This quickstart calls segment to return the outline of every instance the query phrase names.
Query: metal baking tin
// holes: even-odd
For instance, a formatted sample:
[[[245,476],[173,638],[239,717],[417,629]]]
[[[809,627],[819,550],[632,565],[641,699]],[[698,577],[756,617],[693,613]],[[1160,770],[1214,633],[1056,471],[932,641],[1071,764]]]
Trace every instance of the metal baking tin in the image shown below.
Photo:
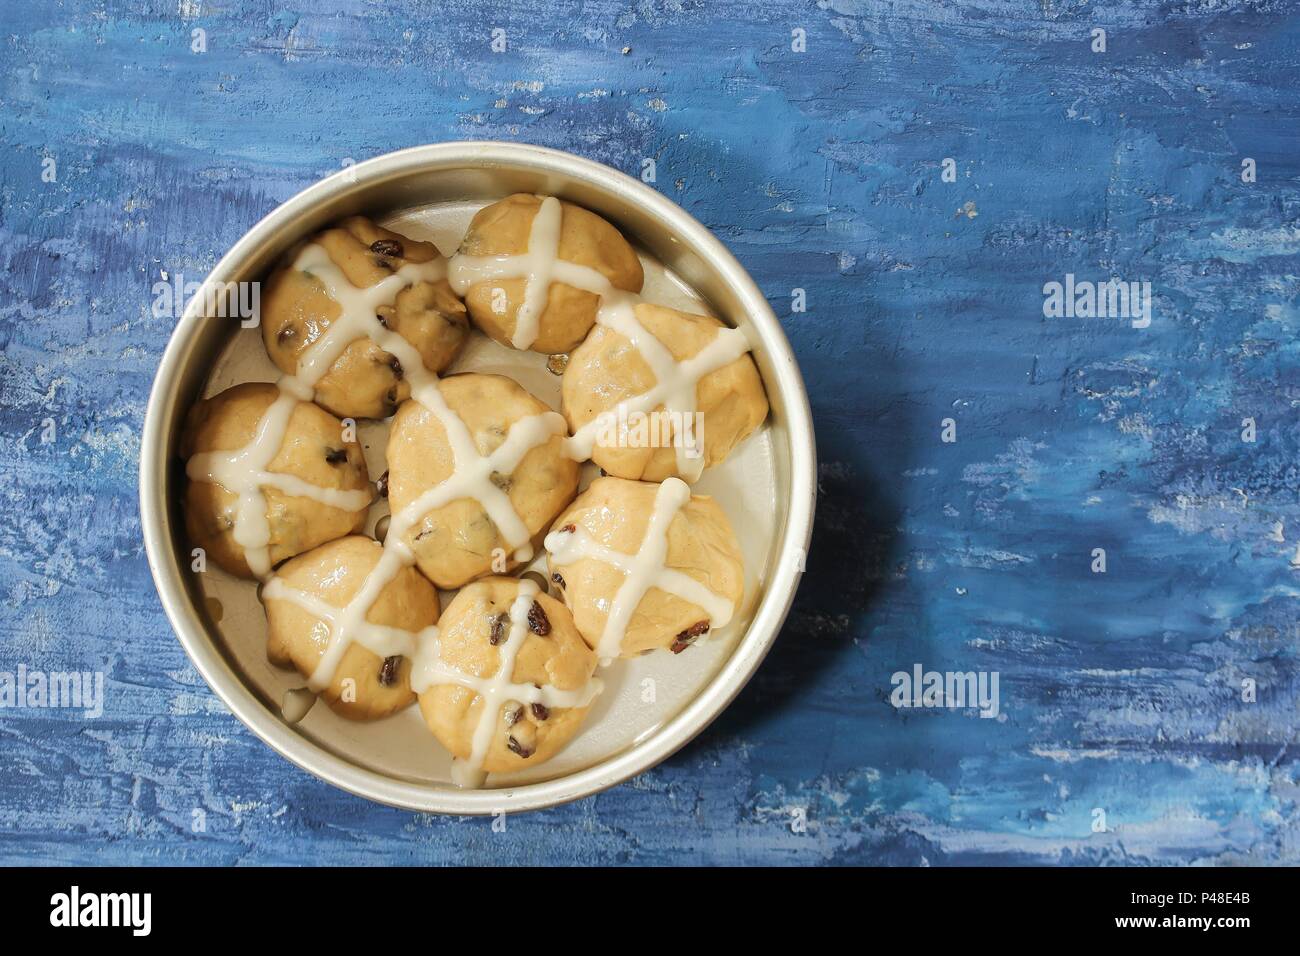
[[[272,748],[303,769],[347,791],[386,804],[430,812],[481,814],[539,809],[587,797],[653,767],[690,741],[734,699],[769,651],[788,612],[804,566],[815,506],[816,458],[810,408],[799,368],[778,320],[750,276],[716,238],[685,211],[644,184],[606,166],[564,152],[513,143],[457,142],[407,148],[351,166],[298,193],[255,225],[213,268],[207,283],[261,280],[293,243],[348,214],[374,214],[449,200],[491,199],[517,192],[552,194],[602,214],[696,290],[720,317],[747,332],[769,396],[778,487],[784,491],[784,528],[750,626],[712,680],[689,705],[635,744],[586,769],[541,782],[500,789],[464,790],[395,779],[357,765],[309,740],[253,693],[225,653],[222,638],[201,613],[202,597],[191,573],[180,503],[184,489],[177,448],[186,413],[200,393],[212,364],[232,332],[229,322],[205,321],[202,294],[196,295],[175,328],[161,361],[147,408],[140,462],[141,522],[149,563],[163,607],[193,665],[234,714]]]

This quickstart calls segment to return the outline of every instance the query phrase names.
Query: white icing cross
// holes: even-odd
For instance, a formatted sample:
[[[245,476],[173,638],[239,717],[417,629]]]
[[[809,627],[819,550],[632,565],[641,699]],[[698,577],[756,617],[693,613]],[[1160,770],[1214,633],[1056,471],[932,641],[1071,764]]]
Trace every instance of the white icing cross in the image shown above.
[[[446,276],[443,260],[407,265],[369,288],[354,287],[322,247],[313,243],[302,250],[292,267],[316,275],[341,312],[299,359],[296,375],[284,375],[277,383],[281,393],[259,422],[253,440],[238,452],[196,454],[186,467],[191,480],[216,481],[240,498],[232,536],[245,548],[252,571],[264,581],[263,598],[291,600],[320,619],[330,631],[330,642],[308,682],[316,692],[329,686],[348,647],[355,641],[380,656],[414,656],[418,643],[437,631],[428,627],[417,633],[370,623],[365,617],[386,586],[415,559],[403,536],[429,511],[465,496],[480,501],[519,560],[531,558],[530,533],[505,493],[490,480],[493,471],[509,475],[532,448],[567,430],[563,417],[550,411],[514,422],[501,445],[489,456],[481,456],[467,427],[446,402],[416,347],[377,320],[377,309],[392,304],[402,289],[419,281],[436,281]],[[370,492],[319,488],[294,477],[265,471],[284,441],[290,414],[299,401],[312,401],[314,387],[351,343],[365,336],[401,362],[414,399],[439,417],[453,455],[453,473],[392,517],[381,557],[349,604],[338,609],[270,574],[269,545],[270,528],[262,486],[272,486],[334,505],[358,509],[371,503]]]
[[[579,690],[562,691],[550,685],[519,684],[514,682],[514,670],[517,657],[528,636],[528,613],[538,593],[538,586],[530,580],[520,578],[518,593],[509,610],[510,626],[504,641],[498,645],[498,667],[490,678],[476,677],[446,664],[442,659],[436,628],[432,635],[422,636],[412,671],[411,684],[416,693],[423,693],[435,685],[455,684],[473,691],[483,702],[472,739],[470,758],[453,760],[452,781],[463,787],[480,787],[486,776],[482,770],[502,706],[512,701],[525,705],[539,702],[548,708],[587,707],[602,689],[602,681],[593,677]]]
[[[455,466],[451,476],[429,489],[391,517],[380,560],[351,601],[340,611],[326,613],[330,606],[272,576],[263,589],[264,598],[290,599],[326,622],[330,630],[330,642],[308,684],[317,691],[328,687],[348,646],[356,641],[382,657],[397,655],[413,657],[419,638],[431,629],[427,628],[418,633],[371,624],[365,616],[387,586],[403,568],[416,564],[415,555],[405,541],[406,535],[428,512],[452,501],[468,497],[479,501],[487,510],[505,508],[518,530],[502,518],[499,528],[513,548],[523,540],[515,555],[522,561],[531,556],[528,531],[505,494],[490,481],[491,472],[510,473],[529,450],[554,435],[557,425],[563,433],[563,419],[552,411],[518,420],[511,427],[500,447],[486,459],[475,454],[468,464],[453,444]],[[474,448],[463,423],[447,406],[436,386],[422,385],[421,399],[435,399],[465,434],[465,440]]]
[[[307,265],[324,284],[330,297],[344,306],[344,314],[357,323],[355,331],[368,336],[382,349],[398,358],[411,389],[411,397],[434,414],[444,429],[453,457],[453,475],[427,491],[392,521],[389,534],[404,532],[428,512],[460,498],[475,498],[484,508],[520,561],[531,558],[529,531],[516,512],[507,494],[490,480],[493,472],[510,474],[528,452],[554,435],[568,433],[563,417],[552,411],[515,421],[503,443],[490,456],[481,456],[471,433],[459,416],[448,406],[437,384],[437,376],[425,369],[419,351],[401,336],[378,321],[373,303],[354,295],[365,292],[349,285],[341,270],[324,255],[324,262],[312,261]],[[325,336],[335,329],[332,323]]]
[[[615,290],[607,278],[595,269],[559,259],[558,252],[563,214],[562,203],[554,197],[544,197],[532,222],[526,252],[517,255],[479,257],[457,254],[450,259],[448,280],[459,296],[464,297],[472,286],[485,281],[519,279],[526,279],[524,299],[517,310],[511,344],[517,349],[528,349],[537,339],[541,314],[545,311],[552,281],[603,296]]]
[[[526,278],[524,301],[518,307],[512,345],[520,350],[530,347],[537,338],[540,315],[545,310],[550,284],[554,281],[601,296],[596,321],[628,339],[650,367],[657,383],[648,391],[605,411],[578,430],[568,443],[570,456],[582,462],[591,458],[604,417],[651,413],[661,403],[669,414],[692,415],[697,411],[697,386],[700,379],[738,359],[751,348],[742,331],[721,327],[715,339],[693,357],[678,364],[666,346],[646,330],[636,318],[634,307],[643,300],[638,295],[615,288],[600,271],[557,258],[563,206],[556,197],[544,197],[530,227],[527,251],[520,255],[479,257],[456,254],[449,262],[448,281],[462,298],[478,282]],[[676,470],[691,481],[698,480],[704,466],[703,448],[689,448],[679,442],[676,448]]]
[[[297,375],[285,375],[276,383],[281,393],[259,420],[252,440],[241,449],[227,452],[209,452],[193,455],[185,467],[189,480],[216,483],[238,498],[231,536],[245,550],[245,559],[256,578],[265,579],[271,571],[269,548],[271,532],[263,487],[273,487],[290,495],[310,498],[328,506],[355,511],[370,505],[373,496],[369,491],[330,489],[311,484],[295,476],[267,471],[283,444],[291,416],[299,402],[311,402],[315,386],[351,342],[369,334],[379,323],[375,317],[378,307],[391,305],[403,289],[420,281],[437,281],[445,276],[445,264],[440,260],[403,266],[398,272],[363,290],[351,285],[321,246],[312,243],[301,252],[292,268],[317,275],[340,306],[340,314],[298,360]],[[416,352],[417,368],[424,370]]]
[[[272,599],[289,600],[322,621],[330,633],[330,642],[309,679],[311,689],[318,692],[329,685],[346,650],[353,642],[358,643],[382,658],[394,656],[413,657],[422,636],[429,634],[436,638],[437,628],[431,625],[418,633],[395,627],[374,624],[365,618],[382,591],[405,565],[395,550],[385,549],[378,564],[367,577],[356,595],[342,609],[329,604],[316,596],[290,586],[280,577],[272,576],[262,588],[263,601]]]
[[[596,270],[557,258],[563,207],[555,197],[545,197],[531,226],[528,252],[518,256],[476,258],[463,256],[406,266],[367,289],[353,286],[321,245],[306,245],[292,267],[316,275],[341,312],[300,357],[296,372],[277,381],[280,394],[260,419],[253,440],[241,450],[194,455],[186,466],[190,480],[217,482],[239,498],[231,536],[244,548],[251,571],[264,581],[263,598],[291,600],[323,621],[331,639],[308,684],[317,691],[329,686],[348,647],[355,641],[381,657],[408,656],[416,662],[411,684],[418,692],[439,683],[457,683],[483,696],[484,704],[470,759],[453,765],[453,777],[459,785],[477,786],[501,705],[509,700],[559,707],[587,706],[602,688],[595,677],[577,692],[513,684],[514,660],[526,634],[526,616],[537,586],[524,580],[511,610],[511,628],[496,675],[486,680],[464,674],[442,663],[436,626],[415,632],[373,624],[365,618],[387,585],[416,559],[403,537],[428,512],[463,497],[478,500],[521,562],[531,557],[530,534],[506,494],[491,481],[492,472],[510,474],[531,449],[568,430],[561,415],[547,412],[515,421],[500,447],[482,457],[467,427],[448,405],[417,349],[377,319],[377,309],[392,304],[407,285],[446,277],[461,297],[476,282],[518,278],[527,279],[511,343],[522,350],[533,343],[552,281],[602,296],[596,320],[627,338],[655,373],[654,387],[602,414],[649,412],[661,404],[670,411],[695,412],[698,380],[742,356],[750,347],[741,331],[725,328],[698,354],[680,364],[636,319],[634,309],[641,297],[617,289]],[[283,442],[294,406],[314,399],[314,387],[349,345],[365,336],[400,361],[414,398],[442,423],[453,457],[453,474],[392,516],[380,559],[346,607],[337,608],[272,576],[269,558],[270,527],[263,487],[273,487],[335,507],[357,510],[371,501],[369,492],[321,488],[292,476],[266,471]],[[611,609],[598,651],[606,663],[616,655],[631,616],[649,588],[655,586],[704,608],[713,627],[724,626],[735,611],[733,605],[680,571],[665,567],[668,523],[690,496],[686,483],[672,477],[660,487],[643,546],[635,557],[601,547],[583,531],[545,539],[555,564],[592,556],[621,569],[626,576]],[[590,459],[600,425],[599,416],[565,441],[566,453],[580,462]],[[678,447],[678,470],[697,478],[704,459]]]
[[[605,625],[596,648],[603,667],[619,654],[627,627],[641,601],[653,586],[702,608],[709,617],[711,629],[726,626],[734,612],[734,605],[682,571],[667,567],[668,529],[674,517],[691,498],[690,487],[678,478],[669,478],[658,487],[652,512],[639,548],[630,556],[598,544],[581,526],[572,531],[556,530],[547,535],[544,544],[549,554],[548,567],[562,567],[583,559],[594,559],[613,566],[624,574],[624,579],[608,609]]]
[[[681,362],[676,361],[669,350],[638,321],[634,311],[638,298],[626,293],[603,298],[596,321],[627,339],[651,368],[657,382],[649,390],[600,413],[577,430],[568,442],[570,456],[578,460],[588,460],[593,454],[604,416],[613,416],[616,422],[636,413],[647,414],[662,404],[669,416],[680,415],[679,422],[694,415],[698,407],[697,385],[703,377],[733,362],[750,350],[745,334],[737,329],[720,327],[714,339],[693,356]],[[679,442],[675,447],[677,472],[692,481],[697,480],[703,471],[705,461],[702,447],[692,449]]]
[[[291,391],[284,388],[260,419],[253,440],[242,448],[232,452],[208,452],[196,454],[187,462],[186,470],[189,480],[218,484],[237,497],[231,537],[243,548],[250,570],[260,579],[270,572],[269,548],[271,533],[267,501],[263,489],[271,486],[291,496],[307,497],[330,507],[356,511],[369,505],[373,497],[368,490],[332,489],[314,485],[296,476],[266,470],[279,451],[289,420],[301,399]]]

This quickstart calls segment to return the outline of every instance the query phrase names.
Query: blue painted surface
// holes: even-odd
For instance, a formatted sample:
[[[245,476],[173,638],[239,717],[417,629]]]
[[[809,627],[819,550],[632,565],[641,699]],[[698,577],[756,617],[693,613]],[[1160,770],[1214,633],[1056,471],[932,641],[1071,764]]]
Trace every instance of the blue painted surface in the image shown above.
[[[1086,4],[1008,0],[703,4],[592,2],[564,11],[549,3],[318,3],[70,2],[5,4],[0,14],[0,344],[0,668],[104,669],[106,713],[95,721],[65,711],[0,709],[0,860],[177,863],[658,862],[891,863],[1300,862],[1297,796],[1300,381],[1300,18],[1282,2]],[[635,174],[653,156],[660,189],[716,231],[753,273],[783,319],[811,388],[822,461],[820,510],[809,575],[776,650],[738,702],[694,744],[650,774],[578,805],[512,818],[503,834],[482,820],[442,819],[374,806],[323,785],[281,760],[230,717],[188,664],[157,603],[142,552],[134,484],[145,397],[172,322],[149,315],[160,269],[198,280],[260,215],[343,163],[416,143],[468,138],[521,140],[571,150]],[[1144,330],[1117,319],[1044,319],[1042,286],[1066,276],[1152,282],[1154,321]],[[918,663],[931,670],[998,671],[1002,720],[946,709],[895,710],[890,675]],[[807,290],[808,312],[791,314],[791,289]],[[1107,52],[1091,51],[1092,28],[1107,30]],[[490,51],[492,28],[506,30],[507,51]],[[1092,573],[1093,549],[1106,549],[1107,573]],[[956,421],[957,442],[940,441],[942,419]],[[206,30],[207,52],[191,52],[192,30]],[[42,182],[43,158],[56,161],[57,182]],[[1241,181],[1245,157],[1257,162],[1257,182]],[[43,420],[55,420],[57,440],[41,444]],[[791,50],[793,29],[806,31],[807,52]],[[1242,441],[1243,418],[1257,422],[1257,441]]]

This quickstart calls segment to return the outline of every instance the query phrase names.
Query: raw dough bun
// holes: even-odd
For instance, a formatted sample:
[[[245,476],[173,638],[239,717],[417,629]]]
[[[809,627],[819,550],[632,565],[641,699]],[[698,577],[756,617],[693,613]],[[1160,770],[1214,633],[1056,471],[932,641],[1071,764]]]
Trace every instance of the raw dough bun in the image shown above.
[[[599,325],[571,355],[562,380],[562,410],[573,432],[603,413],[650,390],[657,382],[651,368],[626,337],[606,326]],[[697,407],[704,416],[702,433],[705,468],[718,464],[765,420],[769,409],[762,380],[749,353],[703,377],[696,385]],[[650,428],[645,447],[595,447],[592,460],[611,476],[659,482],[673,475],[689,482],[696,477],[678,472],[676,452],[666,424],[660,437]],[[668,349],[678,363],[692,357],[711,342],[723,326],[718,319],[648,304],[635,305],[636,320]]]
[[[428,513],[405,536],[421,571],[442,589],[453,589],[492,572],[493,549],[502,548],[509,559],[504,571],[518,566],[512,551],[481,504],[474,498],[461,498]],[[440,420],[419,402],[411,401],[402,404],[392,424],[387,448],[389,505],[394,515],[453,473],[453,456]],[[469,373],[450,376],[440,381],[440,390],[449,407],[465,423],[481,455],[488,456],[502,443],[514,421],[551,411],[546,405],[505,376]],[[580,466],[566,455],[562,433],[527,452],[511,475],[498,475],[493,481],[506,490],[514,508],[535,541],[559,511],[575,497]]]
[[[666,566],[683,572],[738,607],[743,595],[743,562],[738,544],[723,510],[710,496],[692,495],[669,523]],[[659,485],[601,476],[554,522],[553,532],[572,526],[583,528],[597,544],[627,555],[636,555],[641,548],[659,489]],[[710,615],[701,607],[651,586],[631,616],[620,649],[620,657],[633,657],[650,650],[666,647],[680,653],[706,631]],[[548,570],[567,607],[572,611],[576,626],[591,648],[598,646],[610,608],[626,577],[620,570],[596,558],[583,558],[562,566],[549,566]]]
[[[615,288],[635,293],[641,290],[645,276],[638,256],[617,229],[601,217],[582,208],[563,201],[558,259],[592,268],[608,279]],[[476,257],[521,255],[528,251],[530,230],[543,198],[529,194],[515,194],[481,209],[472,220],[460,247],[460,254]],[[531,350],[550,354],[567,352],[583,340],[594,323],[600,299],[599,295],[552,281]],[[487,280],[471,285],[464,298],[473,322],[497,342],[512,348],[516,313],[524,298],[526,278]],[[501,289],[505,295],[505,308],[499,313],[492,309],[493,289]]]
[[[399,655],[391,664],[355,640],[345,651],[329,686],[320,693],[335,711],[350,719],[369,720],[388,716],[414,703],[415,695],[410,686],[411,660]],[[287,586],[313,596],[331,606],[341,609],[355,596],[382,556],[382,546],[371,538],[355,535],[329,542],[287,562],[275,575]],[[263,599],[268,623],[268,658],[276,665],[295,668],[305,677],[311,677],[330,642],[329,625],[291,599]],[[438,591],[412,567],[405,567],[389,582],[365,616],[369,623],[416,632],[435,623],[439,613]],[[352,700],[345,700],[344,680],[353,680]]]
[[[291,259],[269,279],[263,296],[261,325],[264,343],[273,362],[285,374],[296,374],[299,356],[327,330],[331,322],[340,315],[340,305],[327,295],[322,285],[307,273],[293,269]],[[399,361],[367,337],[351,342],[316,385],[316,402],[340,417],[389,417],[411,391]],[[428,371],[435,373],[449,366],[468,337],[469,325],[465,309],[445,279],[434,282],[418,282],[399,292],[393,305],[377,310],[385,325],[418,350]],[[362,216],[354,216],[308,240],[323,247],[351,284],[361,289],[376,284],[409,263],[426,263],[441,257],[435,244],[413,240],[382,228]]]
[[[363,450],[356,441],[343,441],[344,425],[336,418],[310,402],[300,402],[289,417],[284,440],[267,470],[293,476],[323,489],[370,490]],[[192,407],[180,447],[186,460],[199,452],[236,451],[253,442],[261,418],[281,393],[271,383],[244,383],[230,388]],[[291,496],[273,487],[263,487],[270,524],[269,558],[271,566],[328,541],[361,530],[367,517],[367,506],[354,511],[329,506],[311,498]],[[186,528],[192,541],[223,569],[240,577],[255,578],[247,563],[245,549],[233,539],[233,520],[238,498],[217,483],[188,480],[185,499]]]
[[[449,667],[488,680],[499,670],[500,650],[490,643],[495,617],[508,614],[519,591],[519,579],[492,576],[465,587],[455,596],[438,623],[441,660]],[[596,658],[580,636],[566,607],[540,591],[535,598],[549,624],[548,636],[527,632],[514,664],[511,682],[572,691],[583,689],[595,671]],[[589,707],[549,708],[540,712],[521,702],[504,702],[481,769],[489,774],[525,769],[548,760],[574,736]],[[453,684],[438,684],[419,694],[419,707],[430,730],[453,755],[464,760],[471,756],[473,738],[484,705],[481,697],[472,690]],[[518,752],[510,750],[512,736]]]

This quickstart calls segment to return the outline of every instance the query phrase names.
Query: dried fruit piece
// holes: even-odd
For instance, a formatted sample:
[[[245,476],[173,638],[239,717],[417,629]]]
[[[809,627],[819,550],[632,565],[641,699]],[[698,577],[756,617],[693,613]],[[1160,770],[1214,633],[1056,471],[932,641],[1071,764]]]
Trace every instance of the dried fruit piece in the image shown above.
[[[392,239],[380,239],[372,243],[370,247],[371,251],[380,255],[394,257],[402,257],[404,253],[404,248],[399,241]]]
[[[544,721],[548,719],[550,715],[549,709],[541,702],[531,703],[530,707],[533,717],[540,721]]]
[[[551,626],[544,610],[538,602],[534,601],[528,610],[527,619],[529,628],[533,633],[544,637],[550,634]]]
[[[386,499],[388,495],[389,471],[385,470],[383,474],[376,480],[376,489],[379,496]]]
[[[518,742],[514,736],[509,736],[507,742],[507,746],[510,751],[525,759],[529,757],[534,753],[534,749],[526,747]]]
[[[326,450],[325,460],[330,464],[340,464],[347,461],[347,453],[345,449],[331,449]]]
[[[670,648],[673,654],[680,653],[695,642],[698,637],[704,634],[710,629],[709,621],[700,621],[678,634]]]
[[[509,614],[501,613],[493,617],[491,623],[491,630],[489,640],[491,646],[497,646],[505,642],[509,636],[510,622]]]
[[[566,583],[562,575],[558,572],[553,572],[550,579],[560,588],[565,588]]]
[[[567,368],[569,361],[569,355],[561,353],[548,356],[546,367],[553,374],[558,376],[563,375]]]
[[[383,660],[379,674],[379,681],[382,685],[389,686],[393,684],[397,678],[397,673],[401,658],[400,656],[389,656]]]
[[[503,474],[494,470],[490,475],[490,481],[499,489],[503,491],[508,491],[512,484],[512,480],[511,476]]]
[[[523,714],[522,707],[512,707],[507,709],[504,716],[505,722],[507,726],[512,726],[517,723]]]

